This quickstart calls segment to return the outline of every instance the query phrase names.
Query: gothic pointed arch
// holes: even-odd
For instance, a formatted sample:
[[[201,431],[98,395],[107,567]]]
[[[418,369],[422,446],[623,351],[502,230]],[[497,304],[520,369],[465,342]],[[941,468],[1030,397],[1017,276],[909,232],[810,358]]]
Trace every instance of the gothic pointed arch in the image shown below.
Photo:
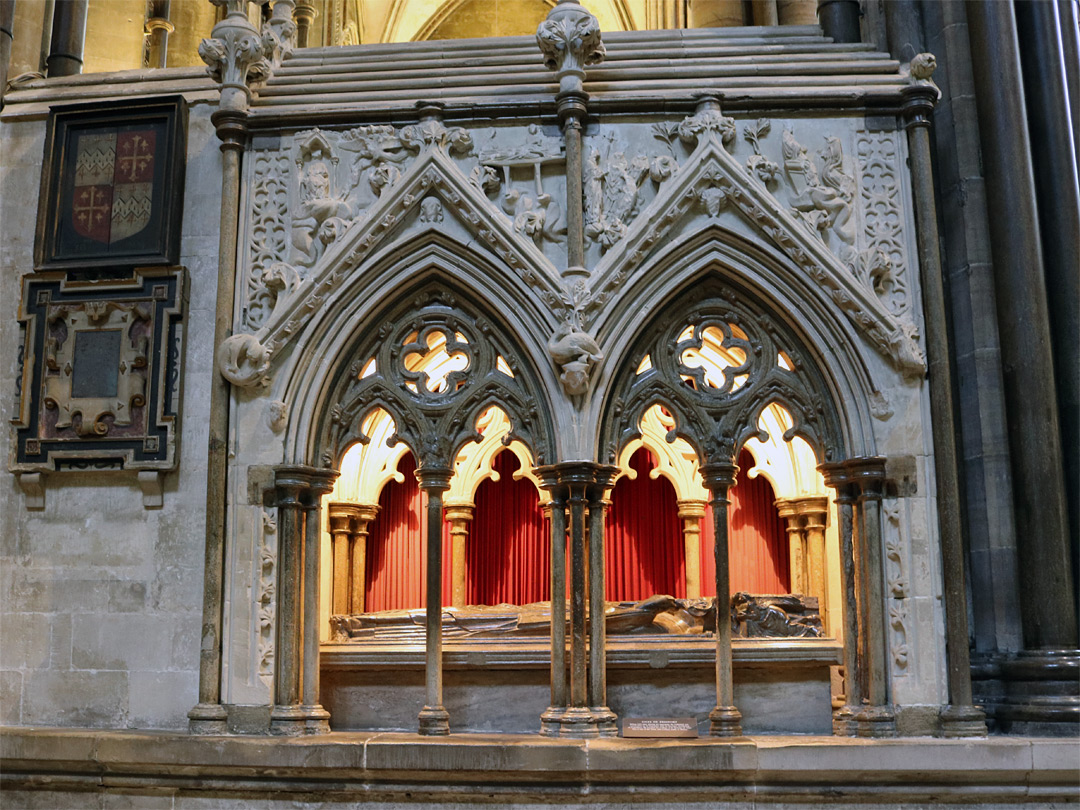
[[[740,448],[751,438],[766,439],[759,425],[763,413],[770,404],[779,404],[792,416],[783,437],[786,441],[798,435],[809,444],[821,462],[845,457],[847,450],[839,413],[827,381],[796,333],[747,287],[715,274],[691,286],[670,302],[624,353],[611,382],[601,421],[602,452],[607,460],[615,460],[623,446],[641,436],[641,422],[648,409],[659,404],[673,419],[668,439],[682,438],[693,446],[703,463],[733,462]]]
[[[405,443],[415,455],[419,467],[450,469],[460,448],[482,438],[476,422],[493,405],[503,410],[512,425],[505,439],[523,442],[539,464],[553,457],[553,430],[542,400],[540,379],[507,329],[470,296],[444,279],[429,279],[389,300],[365,329],[360,330],[338,358],[323,387],[321,414],[309,437],[308,456],[326,467],[334,467],[351,444],[371,440],[363,431],[364,419],[379,407],[394,419],[395,431],[388,441]],[[430,353],[440,353],[446,360],[434,366],[418,362]]]

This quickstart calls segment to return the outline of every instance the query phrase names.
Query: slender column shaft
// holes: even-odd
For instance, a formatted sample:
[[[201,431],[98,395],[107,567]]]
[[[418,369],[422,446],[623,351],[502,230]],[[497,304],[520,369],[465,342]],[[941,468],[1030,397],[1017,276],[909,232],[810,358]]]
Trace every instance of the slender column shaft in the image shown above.
[[[567,257],[568,269],[578,268],[579,272],[584,268],[584,246],[582,156],[582,126],[577,117],[566,117],[563,127],[566,154],[567,232]]]
[[[451,545],[451,578],[452,590],[450,603],[455,606],[460,607],[467,604],[466,591],[467,576],[466,567],[466,553],[469,530],[469,526],[474,514],[474,505],[455,505],[446,507],[446,518],[450,523]]]
[[[552,490],[552,499],[550,509],[551,539],[551,706],[550,711],[559,712],[567,706],[566,673],[566,546],[567,532],[565,491],[561,486]]]
[[[887,627],[884,601],[885,587],[882,549],[881,504],[884,482],[884,458],[859,458],[847,462],[849,476],[858,486],[857,517],[864,584],[862,590],[865,603],[862,612],[864,619],[864,662],[867,678],[865,697],[868,705],[857,716],[859,737],[896,736],[895,717],[890,705],[888,686]]]
[[[425,704],[419,715],[419,734],[432,736],[449,735],[449,716],[443,706],[442,639],[442,533],[443,511],[442,495],[448,489],[452,471],[447,469],[425,469],[421,467],[416,473],[422,491],[426,494],[427,500],[425,535],[427,567],[426,578],[426,635]]]
[[[825,513],[819,512],[810,512],[805,517],[805,550],[807,563],[806,568],[807,572],[806,577],[808,594],[818,599],[820,616],[824,619],[826,615],[828,599],[826,584],[825,557]]]
[[[817,12],[819,21],[825,35],[837,42],[852,43],[859,42],[861,37],[860,26],[860,12],[858,0],[818,0],[818,7]]]
[[[859,654],[859,615],[856,596],[856,576],[853,506],[854,498],[843,464],[829,463],[820,466],[826,485],[835,490],[835,502],[837,510],[840,547],[842,605],[842,625],[844,641],[843,656],[845,703],[833,716],[833,733],[839,736],[854,736],[857,730],[854,720],[855,714],[860,710],[864,695]]]
[[[701,598],[700,543],[701,522],[704,515],[705,501],[682,500],[678,502],[678,516],[683,522],[686,589],[686,595],[688,599]]]
[[[300,496],[307,482],[290,477],[277,483],[279,502],[277,579],[276,590],[276,635],[274,655],[274,676],[275,706],[270,728],[277,733],[290,734],[299,733],[294,726],[296,718],[291,715],[300,704],[300,653],[297,630],[301,625],[301,572],[302,536],[304,529],[304,516]]]
[[[615,468],[597,468],[597,481],[589,489],[589,686],[588,703],[598,725],[600,736],[617,736],[616,715],[607,707],[606,686],[606,579],[604,542],[605,536],[605,512],[609,502],[604,499],[605,490],[616,472]]]
[[[64,0],[56,3],[52,23],[52,32],[47,67],[49,77],[76,75],[82,72],[85,35],[88,5],[88,0]]]
[[[752,0],[752,8],[753,24],[756,26],[774,26],[779,24],[776,0]]]
[[[203,620],[200,660],[199,703],[189,714],[192,730],[219,733],[224,731],[225,711],[220,705],[221,687],[221,630],[223,619],[223,580],[224,570],[230,385],[220,373],[212,373],[210,383],[209,437],[207,455],[206,532],[204,559]],[[222,153],[221,209],[214,339],[215,351],[230,334],[235,283],[235,261],[240,174],[240,157],[246,130],[243,114],[222,114],[220,110],[216,115]]]
[[[570,495],[568,501],[570,516],[570,538],[571,574],[570,617],[571,650],[570,671],[570,708],[579,708],[587,706],[586,661],[586,587],[585,520],[586,497],[584,484],[576,482],[570,485]]]
[[[787,532],[789,544],[789,553],[790,585],[792,593],[799,594],[807,594],[808,592],[805,570],[806,557],[803,531],[800,525],[800,518],[794,514],[787,518]]]
[[[366,550],[371,522],[374,518],[377,507],[366,507],[370,511],[365,514],[358,515],[353,521],[353,530],[350,536],[349,589],[349,612],[355,614],[365,612],[366,568]]]
[[[741,736],[741,715],[734,702],[733,672],[731,642],[728,515],[729,489],[734,483],[737,467],[731,461],[702,465],[703,480],[710,491],[714,525],[716,640],[716,680],[717,704],[710,714],[710,735],[715,736]]]
[[[934,436],[934,456],[939,534],[942,554],[949,702],[955,711],[964,706],[971,718],[962,731],[955,724],[946,731],[960,732],[956,736],[986,735],[985,722],[977,717],[982,714],[972,706],[966,579],[960,484],[953,395],[953,376],[947,329],[947,308],[939,245],[928,118],[924,113],[914,115],[908,130],[909,153],[917,222],[920,271],[929,372],[931,417]]]
[[[331,504],[329,518],[332,541],[333,567],[332,611],[336,616],[350,613],[350,543],[352,536],[350,529],[352,518],[347,512],[340,511],[340,504]]]
[[[43,25],[41,35],[38,68],[43,75],[47,75],[48,67],[48,57],[51,49],[53,22],[55,15],[55,10],[56,0],[42,0],[43,8]]]
[[[311,0],[298,0],[295,8],[294,15],[297,26],[297,47],[302,48],[309,47],[309,36],[311,27],[317,14],[316,8]]]
[[[320,635],[318,625],[319,615],[320,523],[320,511],[317,499],[305,505],[304,513],[305,523],[302,558],[303,562],[303,646],[302,703],[307,707],[318,703],[319,686],[318,660]]]

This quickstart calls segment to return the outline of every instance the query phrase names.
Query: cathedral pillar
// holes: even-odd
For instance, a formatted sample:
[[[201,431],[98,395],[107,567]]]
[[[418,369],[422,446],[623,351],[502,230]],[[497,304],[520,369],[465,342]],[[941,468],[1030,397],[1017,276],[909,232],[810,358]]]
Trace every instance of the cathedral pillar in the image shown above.
[[[82,72],[88,4],[88,0],[63,0],[56,3],[52,21],[52,29],[49,54],[47,58],[47,73],[49,77],[76,75]]]
[[[895,716],[889,700],[888,685],[887,629],[884,601],[885,586],[882,547],[881,501],[884,494],[885,459],[876,457],[864,457],[847,460],[847,475],[857,492],[854,519],[858,541],[858,571],[861,638],[860,642],[865,680],[864,704],[856,715],[857,735],[861,737],[887,737],[896,735]]]
[[[701,522],[704,516],[706,502],[698,500],[679,500],[677,503],[679,519],[683,521],[683,529],[685,557],[686,598],[691,599],[701,598],[700,545]]]
[[[859,609],[856,593],[856,574],[853,506],[855,502],[855,494],[842,463],[827,463],[819,466],[827,486],[834,489],[839,525],[841,572],[841,586],[843,609],[842,617],[843,629],[844,703],[833,715],[833,734],[840,736],[856,736],[857,726],[854,720],[856,713],[861,709],[864,692],[859,655],[860,638],[859,629]]]
[[[734,704],[733,674],[731,640],[728,515],[729,489],[734,485],[738,467],[730,460],[702,464],[701,471],[703,483],[710,490],[714,530],[715,576],[716,593],[715,602],[716,624],[716,682],[717,704],[710,714],[710,735],[724,737],[742,736],[741,714]]]
[[[990,234],[1000,335],[1015,512],[1024,642],[1028,650],[1077,649],[1077,611],[1072,579],[1062,437],[1057,403],[1043,247],[1039,231],[1039,222],[1014,5],[1010,3],[967,2],[966,6],[983,158],[987,183],[990,220],[1004,225],[992,228]]]
[[[453,469],[422,466],[415,473],[422,492],[426,495],[427,501],[424,535],[427,565],[426,580],[426,593],[425,704],[419,714],[419,733],[428,736],[443,736],[449,734],[449,715],[443,705],[442,650],[442,547],[443,493],[449,489]]]
[[[451,578],[452,588],[450,604],[456,607],[466,606],[466,548],[469,532],[469,524],[473,519],[475,511],[475,506],[471,504],[455,504],[446,507],[445,514],[446,520],[450,522],[451,548]]]

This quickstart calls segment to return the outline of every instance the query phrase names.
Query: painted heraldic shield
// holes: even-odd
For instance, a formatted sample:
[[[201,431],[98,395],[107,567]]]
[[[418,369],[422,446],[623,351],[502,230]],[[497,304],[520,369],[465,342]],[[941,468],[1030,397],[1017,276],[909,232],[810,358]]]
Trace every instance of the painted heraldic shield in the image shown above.
[[[138,233],[150,223],[153,204],[152,196],[156,139],[155,131],[148,129],[106,133],[98,132],[81,134],[78,138],[73,202],[71,212],[73,227],[79,235],[106,244],[113,244]]]

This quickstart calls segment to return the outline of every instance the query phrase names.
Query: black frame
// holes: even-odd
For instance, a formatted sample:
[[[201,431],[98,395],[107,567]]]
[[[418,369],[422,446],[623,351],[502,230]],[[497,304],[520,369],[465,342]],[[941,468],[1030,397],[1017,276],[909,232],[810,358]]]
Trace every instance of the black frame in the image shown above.
[[[187,105],[181,95],[109,102],[99,102],[50,108],[44,151],[35,248],[35,266],[37,270],[56,270],[95,267],[129,268],[152,265],[174,265],[179,263],[186,153]],[[114,246],[73,235],[67,219],[72,208],[75,177],[75,139],[80,133],[137,127],[151,127],[162,141],[155,151],[151,219],[146,228]]]

